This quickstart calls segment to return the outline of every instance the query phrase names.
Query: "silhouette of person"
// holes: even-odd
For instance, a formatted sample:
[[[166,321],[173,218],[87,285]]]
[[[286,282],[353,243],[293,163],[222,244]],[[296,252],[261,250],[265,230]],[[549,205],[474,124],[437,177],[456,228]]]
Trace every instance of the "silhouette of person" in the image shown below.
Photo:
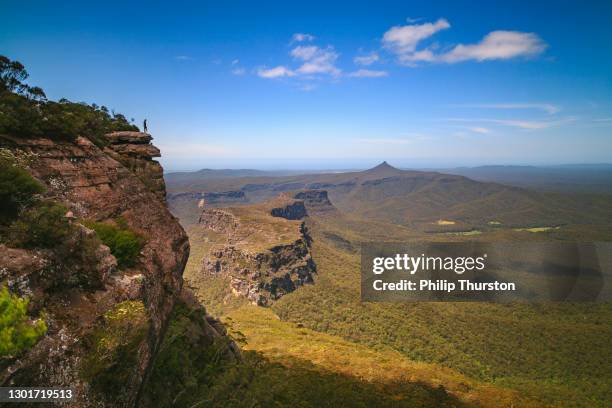
[[[147,125],[147,119],[144,119],[143,125],[143,129],[144,133],[147,133],[148,130]]]

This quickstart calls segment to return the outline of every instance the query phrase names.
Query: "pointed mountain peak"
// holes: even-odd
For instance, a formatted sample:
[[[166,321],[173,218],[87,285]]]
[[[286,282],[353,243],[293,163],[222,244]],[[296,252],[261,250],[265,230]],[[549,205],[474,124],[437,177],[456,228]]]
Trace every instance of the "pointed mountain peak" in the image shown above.
[[[402,171],[390,165],[385,161],[383,161],[383,162],[376,166],[366,171],[369,173],[392,172],[398,172]]]

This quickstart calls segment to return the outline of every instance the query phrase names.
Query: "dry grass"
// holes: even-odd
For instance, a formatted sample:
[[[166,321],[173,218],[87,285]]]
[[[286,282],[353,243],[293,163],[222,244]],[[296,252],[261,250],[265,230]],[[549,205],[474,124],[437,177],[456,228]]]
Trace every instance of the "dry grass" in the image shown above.
[[[433,389],[443,388],[450,394],[468,405],[477,404],[487,407],[532,406],[542,406],[520,396],[518,392],[477,382],[450,369],[431,364],[415,362],[394,351],[376,351],[365,346],[345,340],[339,337],[299,327],[292,323],[282,321],[269,309],[247,305],[229,313],[225,320],[226,324],[246,337],[247,343],[244,348],[259,352],[272,361],[282,364],[289,364],[296,359],[307,360],[323,371],[354,377],[364,382],[392,387],[396,398],[400,401],[404,398],[403,392],[410,393],[414,384],[424,385]]]

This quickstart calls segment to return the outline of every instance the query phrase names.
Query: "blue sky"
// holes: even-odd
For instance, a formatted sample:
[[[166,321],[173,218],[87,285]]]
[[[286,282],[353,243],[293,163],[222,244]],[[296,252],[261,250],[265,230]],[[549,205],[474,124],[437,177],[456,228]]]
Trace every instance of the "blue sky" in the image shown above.
[[[383,160],[402,167],[425,167],[494,164],[546,164],[612,162],[612,5],[608,2],[457,2],[264,2],[235,2],[103,2],[36,2],[36,7],[15,1],[3,1],[0,31],[0,53],[25,63],[32,83],[44,87],[49,97],[99,103],[134,118],[139,125],[146,117],[155,142],[162,150],[162,162],[167,169],[224,168],[364,168]]]

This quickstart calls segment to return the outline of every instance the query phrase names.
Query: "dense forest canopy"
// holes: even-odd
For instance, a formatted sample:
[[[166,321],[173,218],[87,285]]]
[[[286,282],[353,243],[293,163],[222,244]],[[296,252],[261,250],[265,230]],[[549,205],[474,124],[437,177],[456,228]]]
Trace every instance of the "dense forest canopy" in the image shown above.
[[[104,106],[91,105],[81,102],[77,103],[62,99],[55,101],[48,100],[44,91],[40,87],[31,86],[24,82],[29,76],[25,68],[20,62],[11,60],[5,56],[0,55],[0,133],[24,138],[37,137],[44,137],[56,140],[74,140],[79,136],[87,137],[98,145],[104,144],[103,134],[114,131],[125,130],[139,131],[137,127],[128,121],[124,115],[112,112]]]

